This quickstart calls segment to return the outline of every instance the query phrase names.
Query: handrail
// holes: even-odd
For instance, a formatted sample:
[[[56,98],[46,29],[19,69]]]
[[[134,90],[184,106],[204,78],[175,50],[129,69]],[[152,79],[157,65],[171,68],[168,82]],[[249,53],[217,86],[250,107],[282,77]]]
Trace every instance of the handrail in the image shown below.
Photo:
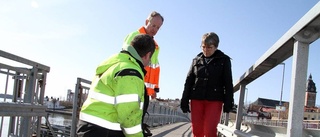
[[[288,120],[271,120],[265,119],[263,120],[245,120],[244,119],[243,124],[248,123],[259,125],[273,126],[278,127],[287,127]],[[320,129],[320,120],[303,120],[303,125],[304,129]]]
[[[31,136],[36,133],[39,133],[38,136],[40,135],[41,125],[41,117],[45,117],[47,113],[45,111],[46,107],[43,102],[44,95],[45,91],[46,80],[47,74],[50,70],[50,67],[41,64],[24,58],[4,51],[0,50],[0,57],[5,59],[5,61],[0,63],[0,78],[5,77],[5,81],[0,84],[4,84],[5,90],[0,92],[0,116],[1,120],[0,127],[0,135],[17,136]]]
[[[180,109],[174,108],[171,106],[167,104],[165,105],[161,105],[157,100],[156,102],[150,101],[149,104],[148,111],[149,115],[144,116],[146,117],[144,122],[150,126],[151,127],[161,126],[164,125],[179,122],[186,122],[190,121],[188,116],[181,111]],[[91,81],[81,78],[78,77],[76,82],[75,91],[73,99],[73,110],[71,128],[70,135],[71,137],[75,137],[76,135],[76,126],[78,121],[78,117],[80,110],[82,104],[86,98],[89,91],[90,90],[84,87],[90,87],[85,85],[91,85]]]

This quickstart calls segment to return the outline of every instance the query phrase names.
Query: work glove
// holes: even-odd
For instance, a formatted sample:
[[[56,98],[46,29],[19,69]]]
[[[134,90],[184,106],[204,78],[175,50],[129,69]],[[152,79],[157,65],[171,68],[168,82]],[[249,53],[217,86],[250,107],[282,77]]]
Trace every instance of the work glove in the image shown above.
[[[183,99],[185,98],[181,99],[180,107],[183,113],[190,113],[191,112],[190,109],[189,104],[189,100],[187,99]]]
[[[145,123],[143,123],[142,126],[143,135],[144,137],[148,137],[152,136],[152,134],[149,128],[150,126]]]
[[[150,95],[152,99],[156,99],[157,95],[158,92],[159,94],[159,88],[154,88],[154,93],[151,95]]]
[[[160,91],[160,89],[158,88],[154,88],[154,91],[157,93],[161,92]]]

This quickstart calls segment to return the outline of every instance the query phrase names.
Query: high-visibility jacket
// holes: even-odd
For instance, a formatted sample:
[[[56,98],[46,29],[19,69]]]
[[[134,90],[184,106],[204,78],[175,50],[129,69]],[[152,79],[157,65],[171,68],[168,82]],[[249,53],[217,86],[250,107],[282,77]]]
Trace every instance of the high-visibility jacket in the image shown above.
[[[145,76],[145,83],[147,90],[148,95],[154,98],[156,97],[156,93],[159,92],[159,83],[160,67],[158,58],[159,52],[159,47],[156,41],[154,40],[156,47],[155,51],[152,56],[150,61],[149,65],[145,67],[145,69],[147,72],[147,74]],[[136,35],[141,34],[146,34],[145,28],[143,27],[142,27],[138,30],[133,32],[126,36],[125,40],[124,41],[123,48],[124,48],[130,45],[130,43]]]
[[[133,47],[129,46],[127,50],[130,54],[122,52],[112,56],[99,65],[96,70],[96,75],[92,82],[88,96],[81,109],[79,119],[112,130],[122,131],[128,137],[143,137],[142,128],[142,119],[145,88],[143,76],[146,73],[143,66],[141,58]]]

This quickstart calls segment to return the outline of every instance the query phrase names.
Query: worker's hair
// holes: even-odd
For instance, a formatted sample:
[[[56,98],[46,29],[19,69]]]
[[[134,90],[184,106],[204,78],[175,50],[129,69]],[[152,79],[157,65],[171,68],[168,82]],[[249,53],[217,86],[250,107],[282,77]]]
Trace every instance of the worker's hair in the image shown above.
[[[147,20],[151,21],[154,17],[158,16],[161,17],[163,23],[164,21],[164,20],[163,16],[159,13],[155,11],[154,11],[152,12],[151,12],[147,19]]]
[[[154,52],[155,48],[155,43],[153,39],[150,35],[146,34],[140,34],[136,36],[135,36],[131,42],[131,44],[135,49],[139,55],[141,57],[145,56],[148,52],[151,52],[151,56]]]

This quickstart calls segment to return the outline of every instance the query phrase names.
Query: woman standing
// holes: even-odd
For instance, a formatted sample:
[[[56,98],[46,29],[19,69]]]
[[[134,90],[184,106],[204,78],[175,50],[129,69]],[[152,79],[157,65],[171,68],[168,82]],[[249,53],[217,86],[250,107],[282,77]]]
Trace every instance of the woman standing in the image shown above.
[[[219,42],[219,38],[217,34],[213,32],[203,34],[201,45],[202,52],[200,53],[193,59],[191,67],[187,75],[185,83],[180,107],[184,113],[190,112],[189,105],[189,100],[191,100],[191,112],[192,130],[194,137],[217,137],[217,126],[220,120],[222,108],[225,113],[229,113],[233,106],[233,90],[232,75],[230,57],[228,56],[218,49]]]

